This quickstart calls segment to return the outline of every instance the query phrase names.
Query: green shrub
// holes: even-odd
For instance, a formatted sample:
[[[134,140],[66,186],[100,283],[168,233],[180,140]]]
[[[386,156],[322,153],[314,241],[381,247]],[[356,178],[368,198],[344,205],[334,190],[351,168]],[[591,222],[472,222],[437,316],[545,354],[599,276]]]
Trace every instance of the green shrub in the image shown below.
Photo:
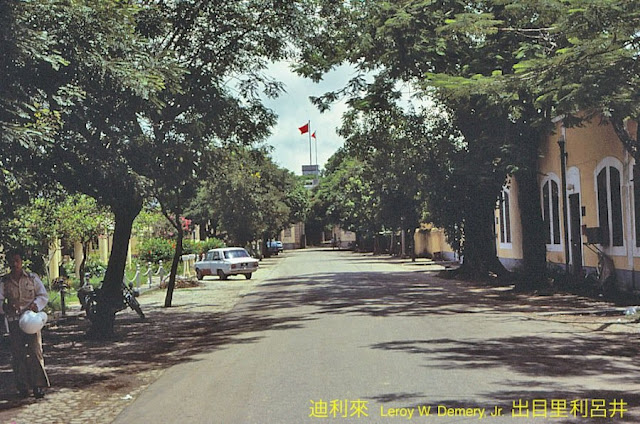
[[[74,287],[79,287],[79,280],[75,272],[75,259],[73,260],[67,261],[62,264],[64,273],[63,271],[62,277],[66,277],[70,285]]]
[[[95,284],[97,282],[101,281],[106,271],[107,265],[101,261],[98,253],[90,253],[85,262],[85,268],[84,272],[90,274],[91,283]],[[75,269],[76,263],[76,259],[74,259],[63,263],[63,271],[61,276],[65,278],[71,286],[71,287],[76,289],[80,287],[82,283],[80,279],[76,275]]]
[[[189,239],[185,240],[183,240],[183,255],[194,254],[198,254],[200,249],[200,242]]]
[[[175,240],[159,238],[150,238],[142,241],[139,246],[138,260],[144,263],[150,262],[157,264],[159,260],[166,262],[171,261],[175,252]],[[213,238],[205,241],[195,241],[188,239],[183,240],[183,255],[192,254],[200,254],[214,248],[224,247],[224,242],[219,239]]]
[[[61,310],[61,306],[60,293],[58,292],[50,292],[49,295],[49,300],[44,310],[48,313],[52,313],[56,311],[60,311]]]
[[[215,248],[224,247],[225,245],[223,241],[217,238],[213,238],[203,241],[183,240],[183,255],[191,254],[195,254],[199,255],[206,252],[211,249]]]
[[[144,262],[151,262],[155,264],[161,260],[166,262],[172,259],[175,251],[175,241],[161,238],[150,238],[142,241],[139,246],[139,250],[138,259]]]
[[[225,247],[225,243],[221,240],[216,238],[211,238],[205,241],[201,241],[199,245],[200,249],[198,253],[204,253],[211,249]]]
[[[85,265],[85,273],[89,272],[92,277],[99,277],[103,276],[107,268],[107,264],[103,263],[100,259],[99,254],[95,253],[90,253],[87,258]]]

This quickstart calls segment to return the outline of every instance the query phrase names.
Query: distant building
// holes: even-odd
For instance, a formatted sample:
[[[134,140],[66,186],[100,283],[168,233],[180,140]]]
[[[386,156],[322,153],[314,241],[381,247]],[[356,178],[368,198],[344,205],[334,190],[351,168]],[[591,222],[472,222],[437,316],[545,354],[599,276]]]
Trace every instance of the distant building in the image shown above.
[[[319,175],[319,166],[317,165],[302,165],[302,175]]]
[[[311,189],[319,184],[319,165],[302,165],[302,175],[311,177],[307,180],[306,180],[304,185],[306,189]]]
[[[305,224],[302,222],[293,225],[286,229],[281,232],[280,236],[280,240],[282,241],[284,249],[298,249],[306,247],[306,243]]]

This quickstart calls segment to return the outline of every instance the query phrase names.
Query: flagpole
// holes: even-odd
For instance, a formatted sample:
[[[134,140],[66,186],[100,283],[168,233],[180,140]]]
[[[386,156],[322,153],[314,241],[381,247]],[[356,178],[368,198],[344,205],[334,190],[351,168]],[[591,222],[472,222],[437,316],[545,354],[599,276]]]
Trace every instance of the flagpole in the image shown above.
[[[312,150],[311,133],[310,120],[309,120],[307,125],[308,125],[309,142],[310,150],[310,158],[309,165],[311,165],[313,164],[312,159]]]
[[[315,141],[315,145],[316,161],[316,168],[318,165],[318,158],[317,141],[317,133],[316,135],[314,131],[315,136],[314,137]]]

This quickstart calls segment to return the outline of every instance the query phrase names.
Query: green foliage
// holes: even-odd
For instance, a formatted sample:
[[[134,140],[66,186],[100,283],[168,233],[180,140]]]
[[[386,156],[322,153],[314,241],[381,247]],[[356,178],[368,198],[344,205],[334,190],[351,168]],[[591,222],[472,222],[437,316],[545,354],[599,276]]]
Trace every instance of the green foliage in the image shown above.
[[[90,253],[85,262],[84,273],[89,273],[90,275],[89,279],[92,284],[96,284],[101,281],[106,271],[107,265],[101,261],[99,255],[96,253]],[[63,263],[64,276],[71,285],[71,287],[77,290],[82,284],[81,280],[84,276],[84,274],[79,277],[77,276],[75,271],[76,267],[75,259]]]
[[[192,254],[201,255],[211,249],[223,247],[226,246],[222,240],[215,238],[211,238],[205,241],[183,240],[183,255]]]
[[[176,245],[174,240],[158,237],[154,237],[143,240],[139,245],[137,259],[144,264],[142,268],[145,268],[147,262],[151,262],[156,265],[161,259],[165,263],[172,260],[174,255]],[[182,255],[193,254],[201,254],[211,249],[225,246],[224,241],[214,238],[203,241],[195,241],[187,239],[183,241]]]
[[[0,43],[2,50],[0,58],[0,143],[7,158],[22,148],[38,144],[43,140],[51,142],[60,125],[60,116],[58,111],[53,111],[42,104],[43,94],[48,91],[55,93],[56,87],[49,86],[49,81],[38,76],[60,68],[68,63],[54,48],[55,38],[41,27],[34,23],[37,14],[59,14],[59,7],[53,2],[38,1],[24,2],[1,1],[0,6]],[[2,162],[2,169],[11,169],[22,161],[17,159]]]
[[[56,291],[54,291],[49,293],[49,300],[45,308],[45,312],[50,313],[56,312],[57,311],[61,311],[61,301],[60,292]],[[65,297],[65,305],[67,305],[66,300],[67,300]]]
[[[85,273],[89,273],[93,277],[103,277],[105,273],[108,265],[101,261],[99,255],[96,253],[90,253],[86,259],[85,268]]]
[[[204,253],[209,250],[211,249],[225,247],[225,243],[221,240],[216,238],[210,238],[208,239],[200,242],[199,246],[198,253]]]
[[[104,234],[112,224],[112,216],[104,208],[99,206],[95,200],[84,195],[69,195],[61,191],[54,192],[50,191],[32,198],[27,204],[17,208],[12,218],[5,221],[4,235],[4,243],[6,247],[18,247],[26,250],[31,257],[38,272],[42,272],[44,268],[43,260],[48,256],[49,244],[59,239],[63,239],[69,243],[78,242],[85,244],[100,234]]]
[[[220,232],[226,233],[226,240],[233,245],[243,246],[252,241],[264,237],[274,237],[283,229],[294,222],[298,222],[306,216],[309,207],[308,196],[300,180],[290,172],[275,165],[264,149],[238,148],[219,149],[216,153],[219,170],[202,182],[198,195],[187,215],[197,220],[214,222],[214,227]]]
[[[143,240],[138,247],[138,259],[144,262],[151,262],[155,264],[161,260],[165,262],[170,261],[173,257],[175,249],[175,243],[174,241],[162,238],[155,237]]]
[[[137,236],[142,238],[157,237],[167,237],[172,228],[170,224],[158,208],[150,205],[145,205],[141,211],[135,219],[133,224],[132,233]]]
[[[380,223],[376,221],[375,216],[379,199],[376,195],[370,178],[373,174],[367,168],[367,164],[355,158],[346,156],[341,150],[329,159],[331,165],[327,170],[327,174],[320,180],[320,184],[313,191],[311,212],[310,217],[316,227],[324,227],[336,224],[348,230],[356,231],[362,234],[371,234],[377,232],[381,227]]]

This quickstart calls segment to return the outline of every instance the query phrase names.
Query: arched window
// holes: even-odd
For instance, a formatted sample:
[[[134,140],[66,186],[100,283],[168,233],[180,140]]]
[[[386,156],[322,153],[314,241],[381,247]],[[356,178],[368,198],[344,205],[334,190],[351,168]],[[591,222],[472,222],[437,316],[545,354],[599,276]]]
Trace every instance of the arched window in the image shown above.
[[[500,244],[511,244],[511,228],[510,205],[510,193],[508,189],[503,189],[499,201],[499,213],[500,235]]]
[[[542,182],[542,213],[547,245],[558,246],[561,244],[560,222],[559,205],[559,184],[557,180],[552,177],[550,177]]]
[[[598,212],[598,224],[600,228],[601,242],[602,246],[609,246],[618,247],[624,245],[623,221],[622,209],[621,186],[621,167],[618,161],[612,158],[606,158],[596,169],[596,181]]]

